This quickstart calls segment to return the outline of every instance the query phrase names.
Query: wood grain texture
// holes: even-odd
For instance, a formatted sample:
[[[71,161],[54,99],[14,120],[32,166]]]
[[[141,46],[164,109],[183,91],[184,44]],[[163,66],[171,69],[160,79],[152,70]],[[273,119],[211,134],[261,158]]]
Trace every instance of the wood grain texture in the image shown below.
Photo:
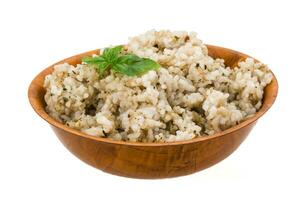
[[[58,122],[49,116],[45,111],[45,103],[44,99],[45,91],[43,87],[44,76],[52,72],[54,64],[44,70],[36,76],[30,85],[28,92],[29,100],[36,113],[50,124],[59,139],[69,151],[83,161],[97,168],[109,173],[122,176],[138,178],[163,178],[180,176],[190,174],[206,168],[215,164],[222,160],[232,153],[245,139],[256,122],[272,105],[276,98],[278,90],[278,84],[275,76],[271,83],[265,89],[264,98],[262,107],[254,116],[239,124],[231,128],[208,137],[197,138],[187,141],[167,143],[139,143],[119,141],[114,141],[109,139],[90,136],[68,127]],[[227,66],[236,66],[238,62],[249,56],[236,51],[207,44],[210,56],[217,58],[223,58]],[[80,63],[82,57],[91,55],[99,52],[99,50],[94,50],[68,58],[55,64],[67,62],[71,64],[75,64]]]

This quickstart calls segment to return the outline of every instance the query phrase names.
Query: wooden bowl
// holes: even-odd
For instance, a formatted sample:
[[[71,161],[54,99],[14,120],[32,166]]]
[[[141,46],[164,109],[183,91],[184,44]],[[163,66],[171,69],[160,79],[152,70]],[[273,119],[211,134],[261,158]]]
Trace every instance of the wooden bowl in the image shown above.
[[[148,179],[174,177],[190,174],[214,165],[228,156],[240,145],[247,136],[257,121],[272,105],[276,98],[278,90],[278,84],[275,75],[272,81],[265,89],[263,104],[260,110],[254,116],[239,124],[226,130],[210,136],[198,138],[186,141],[167,143],[139,143],[119,141],[114,141],[110,139],[90,136],[64,125],[50,117],[45,110],[45,103],[44,99],[45,91],[43,87],[44,77],[52,72],[54,64],[44,70],[34,78],[29,87],[28,96],[31,104],[36,113],[50,124],[59,139],[69,151],[83,161],[97,168],[109,173],[122,176]],[[249,56],[233,50],[215,46],[207,45],[209,51],[209,55],[215,58],[223,58],[228,66],[236,66],[237,63]],[[73,65],[81,62],[82,57],[99,53],[99,50],[93,50],[63,60],[55,64],[68,62]]]

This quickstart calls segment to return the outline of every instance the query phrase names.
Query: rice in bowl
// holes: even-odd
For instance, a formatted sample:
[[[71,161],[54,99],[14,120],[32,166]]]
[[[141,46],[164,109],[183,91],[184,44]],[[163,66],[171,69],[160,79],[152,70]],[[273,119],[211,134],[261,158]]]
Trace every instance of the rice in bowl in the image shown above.
[[[126,51],[142,57],[150,58],[158,62],[162,66],[157,70],[153,70],[141,76],[128,76],[116,73],[112,69],[103,76],[99,76],[96,70],[84,63],[73,66],[67,63],[54,66],[54,72],[46,76],[44,84],[46,91],[45,100],[47,105],[46,110],[55,119],[71,127],[82,131],[87,134],[99,137],[105,137],[117,140],[147,142],[167,142],[187,140],[197,137],[204,137],[226,129],[242,121],[256,113],[261,107],[264,89],[272,80],[272,75],[267,66],[250,58],[238,63],[238,67],[232,68],[225,66],[224,60],[210,57],[206,46],[197,38],[195,33],[163,31],[153,31],[131,38],[126,46]]]

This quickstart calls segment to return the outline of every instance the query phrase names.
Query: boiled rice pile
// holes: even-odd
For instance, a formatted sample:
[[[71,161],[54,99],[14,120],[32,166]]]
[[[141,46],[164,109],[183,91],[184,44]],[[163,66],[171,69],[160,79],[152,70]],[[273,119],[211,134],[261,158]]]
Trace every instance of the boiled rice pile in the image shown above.
[[[207,47],[197,38],[195,33],[163,31],[152,30],[130,39],[126,50],[141,57],[148,57],[158,62],[162,67],[155,71],[151,71],[139,77],[131,77],[110,71],[106,76],[100,78],[95,69],[84,64],[73,66],[67,63],[56,65],[52,74],[46,76],[44,84],[46,91],[45,100],[47,105],[46,110],[55,119],[71,127],[93,136],[111,138],[115,140],[147,142],[169,142],[187,140],[197,137],[204,137],[226,129],[240,122],[256,113],[261,108],[264,89],[272,80],[272,75],[267,66],[250,58],[238,63],[238,67],[232,69],[224,64],[223,59],[214,59],[208,55]]]

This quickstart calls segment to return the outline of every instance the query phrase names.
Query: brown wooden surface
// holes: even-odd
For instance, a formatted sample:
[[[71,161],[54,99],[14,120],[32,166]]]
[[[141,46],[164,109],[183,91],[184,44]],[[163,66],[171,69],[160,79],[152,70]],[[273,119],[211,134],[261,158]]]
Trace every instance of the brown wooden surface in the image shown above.
[[[232,153],[242,142],[247,136],[257,120],[272,106],[276,98],[278,90],[278,85],[275,76],[273,80],[265,89],[264,99],[262,107],[254,116],[236,126],[214,135],[180,142],[164,143],[139,143],[118,141],[90,136],[68,127],[52,119],[45,111],[45,103],[44,98],[45,90],[43,87],[44,76],[51,73],[53,69],[53,64],[37,75],[30,85],[28,92],[29,100],[36,113],[50,124],[59,139],[69,151],[83,161],[103,171],[122,176],[138,178],[163,178],[180,176],[190,174],[206,168],[213,165],[222,160]],[[207,45],[211,56],[215,58],[223,58],[228,66],[236,66],[237,62],[246,59],[247,55],[225,48],[215,46]],[[82,57],[94,54],[99,52],[99,50],[94,50],[62,60],[55,64],[67,62],[71,64],[75,64],[80,62]]]

